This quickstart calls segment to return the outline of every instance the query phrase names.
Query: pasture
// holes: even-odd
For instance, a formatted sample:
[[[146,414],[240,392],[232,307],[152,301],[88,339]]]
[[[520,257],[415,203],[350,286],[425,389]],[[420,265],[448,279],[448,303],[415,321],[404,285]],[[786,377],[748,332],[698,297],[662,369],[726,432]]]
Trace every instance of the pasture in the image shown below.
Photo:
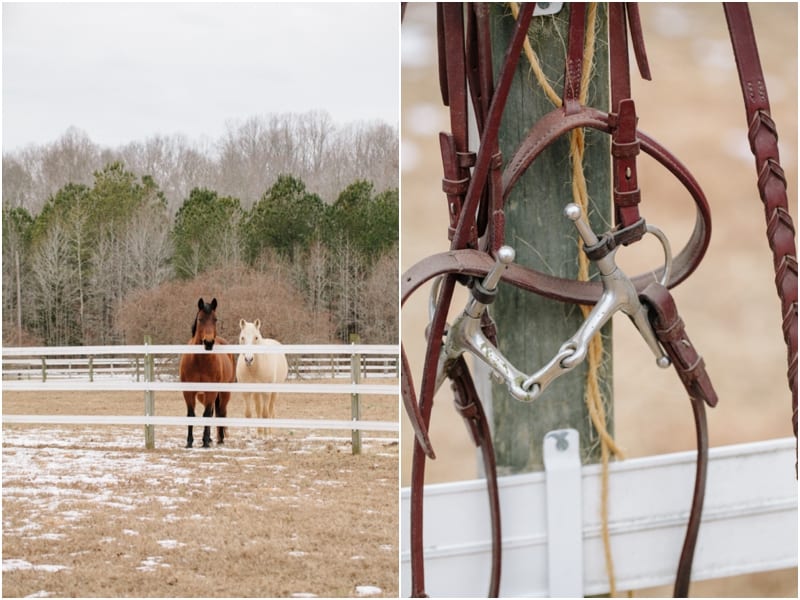
[[[398,596],[398,445],[394,435],[365,433],[361,455],[352,456],[348,431],[274,429],[268,438],[259,438],[254,428],[228,428],[224,446],[185,448],[186,427],[156,426],[156,450],[145,451],[143,426],[81,426],[3,425],[3,596],[229,597]],[[142,414],[142,393],[90,392],[4,392],[3,414]],[[350,419],[349,395],[280,394],[275,412],[278,418]],[[397,396],[362,396],[362,417],[366,420],[398,420]],[[180,416],[186,413],[179,393],[156,392],[156,414]],[[244,417],[243,396],[234,392],[227,416]]]

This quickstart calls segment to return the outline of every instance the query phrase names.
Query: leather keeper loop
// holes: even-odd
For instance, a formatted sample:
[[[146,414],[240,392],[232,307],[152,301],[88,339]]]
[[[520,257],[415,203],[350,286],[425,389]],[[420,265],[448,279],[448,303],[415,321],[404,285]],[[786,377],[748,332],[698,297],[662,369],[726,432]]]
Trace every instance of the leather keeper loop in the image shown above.
[[[480,281],[476,279],[471,289],[471,294],[477,301],[487,305],[493,303],[496,297],[497,291],[495,290],[487,290]]]
[[[459,401],[454,402],[456,410],[457,410],[462,418],[469,420],[475,420],[478,416],[478,408],[474,402],[470,402],[466,404],[461,404]]]
[[[669,327],[663,329],[659,328],[655,329],[658,339],[664,342],[680,342],[684,337],[685,328],[682,320],[679,316]]]
[[[614,232],[614,236],[616,244],[625,246],[638,241],[647,233],[647,226],[644,218],[640,218],[630,225]]]
[[[683,372],[688,380],[691,382],[697,381],[700,376],[704,373],[705,367],[704,361],[702,356],[698,355],[696,361],[691,365],[684,368]]]
[[[616,241],[613,234],[603,233],[597,244],[590,246],[584,245],[583,249],[585,254],[591,261],[595,262],[606,256],[617,247]]]
[[[622,207],[635,206],[639,204],[641,200],[641,193],[638,187],[636,189],[628,191],[620,191],[614,190],[614,201],[616,207]]]
[[[459,167],[464,168],[470,168],[474,166],[476,162],[476,156],[477,156],[475,152],[470,151],[468,152],[456,152],[457,163]]]
[[[495,170],[502,168],[503,164],[503,159],[502,152],[499,151],[493,155],[490,160],[490,169]]]
[[[628,159],[635,158],[640,152],[640,145],[638,140],[631,142],[620,142],[613,140],[611,146],[611,152],[614,157],[620,159]]]
[[[449,195],[459,195],[463,196],[467,191],[469,183],[469,177],[457,180],[455,180],[444,178],[442,180],[442,190]]]
[[[646,223],[644,218],[640,218],[630,226],[603,234],[597,244],[590,246],[584,246],[584,252],[589,259],[593,261],[597,261],[607,255],[617,247],[621,245],[626,246],[639,240],[646,234]]]

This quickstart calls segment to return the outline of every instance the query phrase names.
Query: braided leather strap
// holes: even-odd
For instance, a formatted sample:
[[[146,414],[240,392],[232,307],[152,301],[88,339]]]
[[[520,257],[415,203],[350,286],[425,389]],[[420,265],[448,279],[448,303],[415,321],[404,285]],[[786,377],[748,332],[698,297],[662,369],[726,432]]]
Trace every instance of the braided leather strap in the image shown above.
[[[798,286],[795,229],[788,211],[786,180],[779,161],[777,128],[770,115],[770,107],[760,62],[748,6],[742,3],[725,3],[724,8],[737,65],[744,101],[748,126],[748,137],[755,160],[758,177],[758,189],[765,211],[768,241],[773,254],[776,288],[781,301],[784,340],[787,346],[788,372],[789,385],[792,392],[792,421],[794,436],[798,436],[797,389],[797,296]]]

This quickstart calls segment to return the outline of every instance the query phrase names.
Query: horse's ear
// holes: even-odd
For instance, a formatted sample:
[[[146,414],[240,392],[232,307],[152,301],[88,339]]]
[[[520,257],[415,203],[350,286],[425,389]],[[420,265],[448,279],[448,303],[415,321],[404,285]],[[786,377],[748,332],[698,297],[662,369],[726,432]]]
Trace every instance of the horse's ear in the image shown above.
[[[217,306],[217,302],[216,298],[213,298],[210,306],[212,311],[216,310]]]
[[[204,304],[205,304],[202,298],[203,297],[201,297],[198,302],[198,310],[204,310]]]
[[[239,321],[240,330],[244,328],[245,324],[245,321],[242,317]]]
[[[257,318],[254,323],[255,326],[258,331],[259,329],[259,334],[260,332],[261,323],[260,319]]]

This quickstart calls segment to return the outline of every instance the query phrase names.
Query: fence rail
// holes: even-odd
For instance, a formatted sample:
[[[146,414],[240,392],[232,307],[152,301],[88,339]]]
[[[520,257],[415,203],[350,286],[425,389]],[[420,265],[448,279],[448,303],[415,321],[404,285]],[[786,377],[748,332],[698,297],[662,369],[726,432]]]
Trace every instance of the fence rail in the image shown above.
[[[798,563],[798,492],[795,477],[795,441],[794,437],[710,448],[707,488],[699,539],[692,571],[692,581],[796,567]],[[612,463],[609,468],[609,528],[618,590],[634,590],[673,583],[687,522],[694,480],[696,455],[693,451],[637,458]],[[427,592],[432,596],[472,597],[485,593],[491,564],[491,532],[484,480],[425,485],[424,504],[424,533]],[[505,476],[498,479],[503,520],[515,526],[503,532],[503,594],[510,597],[555,597],[548,567],[548,544],[563,544],[563,530],[548,532],[547,472]],[[578,522],[580,543],[566,572],[583,587],[583,595],[609,594],[610,589],[604,559],[599,503],[602,474],[599,464],[580,467],[580,516]],[[401,521],[401,597],[411,594],[410,525],[407,519]],[[410,489],[401,489],[401,514],[410,514]]]
[[[3,348],[3,380],[24,379],[97,379],[126,377],[137,381],[144,377],[142,355],[133,351],[144,346],[103,346],[99,347],[63,347]],[[357,354],[362,378],[399,378],[398,348],[390,345],[287,345],[276,348],[259,347],[258,353],[285,353],[289,364],[289,380],[306,379],[340,379],[350,377],[352,369],[351,358]],[[202,346],[160,346],[146,345],[149,354],[160,357],[153,360],[159,379],[178,380],[178,355],[186,353],[206,353]],[[225,345],[211,351],[215,353],[241,352],[245,347],[249,350],[256,347]]]
[[[297,419],[269,419],[200,417],[121,415],[3,415],[3,424],[65,424],[88,425],[157,425],[188,426],[261,427],[309,429],[338,430],[362,430],[388,432],[396,432],[400,429],[398,423],[375,421]]]
[[[199,345],[145,345],[121,346],[2,348],[3,391],[139,391],[145,394],[145,414],[140,416],[54,415],[2,415],[3,424],[36,424],[145,425],[146,447],[153,447],[153,425],[222,425],[228,427],[259,427],[333,430],[342,429],[352,430],[354,453],[360,446],[360,432],[364,430],[399,433],[399,423],[395,421],[365,421],[360,419],[359,395],[398,395],[398,385],[359,383],[365,372],[364,358],[369,357],[385,365],[393,365],[394,374],[383,372],[381,376],[395,377],[399,347],[390,345],[294,345],[272,346],[217,345],[210,351]],[[350,421],[338,420],[256,419],[155,416],[152,395],[156,391],[209,391],[305,393],[350,395],[353,417]],[[197,383],[160,380],[154,369],[157,365],[162,372],[174,370],[175,362],[164,359],[156,361],[155,356],[210,353],[219,354],[246,352],[251,353],[297,355],[312,354],[335,364],[340,360],[346,361],[349,383]],[[10,366],[23,364],[45,368],[48,362],[68,371],[72,368],[83,369],[83,363],[89,371],[89,379],[50,378],[44,371],[40,380],[20,378]],[[115,365],[118,360],[98,357],[121,356],[131,361],[142,359],[141,382],[138,369],[136,382],[117,377],[101,377],[94,381],[95,366],[99,364]],[[175,379],[174,374],[168,372],[167,377]],[[311,371],[321,373],[321,369]]]

